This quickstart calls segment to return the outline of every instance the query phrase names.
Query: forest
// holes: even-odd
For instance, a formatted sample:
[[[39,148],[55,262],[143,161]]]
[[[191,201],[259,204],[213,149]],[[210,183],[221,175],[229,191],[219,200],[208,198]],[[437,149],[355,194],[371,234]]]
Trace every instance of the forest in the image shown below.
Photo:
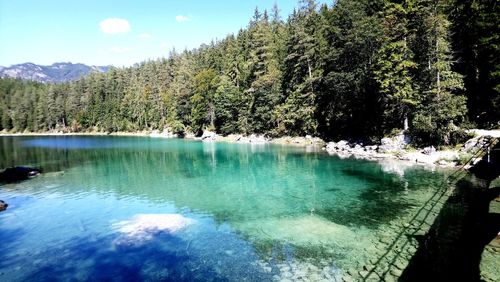
[[[42,132],[54,130],[77,132],[85,131],[128,132],[168,128],[177,133],[193,132],[199,134],[206,129],[222,134],[264,134],[271,137],[313,135],[329,140],[342,139],[374,141],[398,131],[407,130],[415,144],[452,145],[464,139],[466,127],[498,128],[500,119],[500,20],[498,0],[338,0],[329,5],[319,5],[313,0],[301,0],[291,15],[284,20],[277,5],[270,11],[262,11],[257,8],[247,26],[236,33],[200,46],[195,50],[172,51],[165,58],[147,61],[125,68],[112,68],[106,73],[93,73],[76,81],[56,84],[47,84],[9,79],[0,79],[0,130],[11,132]]]

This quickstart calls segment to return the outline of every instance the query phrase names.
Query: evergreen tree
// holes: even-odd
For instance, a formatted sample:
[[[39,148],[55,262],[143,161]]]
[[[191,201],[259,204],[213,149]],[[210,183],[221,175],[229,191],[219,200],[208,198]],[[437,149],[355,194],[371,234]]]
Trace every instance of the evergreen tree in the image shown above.
[[[191,126],[194,131],[199,134],[206,126],[210,130],[215,130],[215,108],[214,99],[216,88],[218,83],[216,74],[213,70],[209,69],[207,70],[203,70],[196,75],[193,82],[194,88],[194,94],[191,98],[192,109],[191,118]]]
[[[378,53],[376,70],[374,71],[375,79],[378,82],[383,104],[385,128],[391,129],[401,127],[408,131],[408,117],[418,102],[417,92],[414,85],[412,72],[417,65],[413,60],[413,54],[408,45],[409,36],[407,14],[405,5],[392,3],[389,2],[385,8],[382,24],[384,29],[384,36],[382,40],[382,45]]]
[[[463,76],[452,70],[453,59],[450,48],[449,37],[449,28],[450,24],[443,12],[443,7],[441,1],[437,1],[424,8],[426,13],[425,21],[427,33],[425,34],[427,41],[428,61],[425,75],[427,88],[425,90],[426,99],[420,106],[420,108],[413,122],[414,129],[413,134],[419,143],[436,144],[451,144],[450,135],[452,131],[456,130],[456,125],[462,121],[467,111],[465,102],[467,101],[462,94],[464,89],[463,84]]]

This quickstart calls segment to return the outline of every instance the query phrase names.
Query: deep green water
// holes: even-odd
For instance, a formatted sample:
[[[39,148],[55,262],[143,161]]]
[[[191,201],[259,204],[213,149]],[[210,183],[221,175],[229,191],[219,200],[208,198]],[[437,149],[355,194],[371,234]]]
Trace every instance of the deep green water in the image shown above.
[[[349,270],[360,270],[384,251],[374,247],[381,237],[397,236],[398,229],[442,184],[445,174],[416,167],[403,168],[398,165],[332,157],[320,151],[286,146],[232,144],[130,137],[0,137],[0,168],[18,165],[42,167],[44,174],[25,182],[0,185],[0,198],[10,204],[7,211],[0,213],[0,281],[66,280],[186,280],[249,281],[278,280],[284,278],[312,280],[337,280]],[[171,229],[151,229],[156,225],[168,224],[171,214],[185,221],[186,225]],[[130,231],[134,224],[150,224],[148,229]]]

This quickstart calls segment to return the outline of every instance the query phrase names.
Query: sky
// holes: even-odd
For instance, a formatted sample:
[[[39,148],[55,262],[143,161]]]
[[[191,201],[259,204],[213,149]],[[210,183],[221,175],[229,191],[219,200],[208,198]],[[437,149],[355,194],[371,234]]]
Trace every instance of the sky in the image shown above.
[[[247,26],[256,8],[270,10],[276,2],[284,20],[298,4],[297,0],[79,0],[0,0],[0,67],[27,62],[43,65],[49,65],[56,62],[84,63],[90,65],[113,65],[119,67],[132,65],[145,60],[166,57],[173,48],[179,51],[195,48],[216,38],[222,39],[227,35]],[[332,1],[322,0],[318,3],[328,3]]]

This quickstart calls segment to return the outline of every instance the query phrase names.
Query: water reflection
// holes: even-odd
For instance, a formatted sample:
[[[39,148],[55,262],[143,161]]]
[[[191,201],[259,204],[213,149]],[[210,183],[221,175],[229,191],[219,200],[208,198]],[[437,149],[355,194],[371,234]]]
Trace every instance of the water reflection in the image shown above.
[[[225,279],[242,272],[253,280],[268,279],[283,273],[299,273],[305,268],[316,269],[322,278],[332,277],[340,268],[354,267],[371,256],[365,249],[371,244],[378,228],[402,216],[422,201],[418,194],[433,189],[443,176],[416,168],[409,168],[403,173],[388,173],[377,163],[350,159],[342,160],[316,152],[305,154],[305,149],[270,145],[207,143],[179,140],[115,137],[12,137],[0,138],[0,167],[23,165],[41,167],[44,172],[40,177],[20,184],[6,185],[0,188],[0,197],[29,197],[31,201],[18,201],[11,210],[23,216],[18,221],[8,220],[7,215],[0,215],[0,230],[9,224],[22,229],[32,226],[21,245],[20,250],[32,243],[39,234],[51,234],[50,239],[37,241],[39,250],[58,244],[69,250],[68,259],[82,262],[82,277],[108,277],[87,273],[100,270],[114,260],[118,269],[132,265],[133,254],[150,257],[152,261],[165,259],[168,271],[158,276],[184,280],[195,280],[199,277],[185,274],[202,261],[206,268],[200,268],[202,278]],[[111,226],[140,214],[177,213],[199,222],[178,234],[155,232],[144,248],[133,250],[108,250],[119,234]],[[156,269],[162,269],[162,263],[152,263],[144,268],[131,268],[130,277],[143,277],[143,272],[156,273]],[[46,268],[36,267],[37,271],[50,274],[49,267],[61,273],[72,270],[73,264],[55,266],[47,261]],[[165,257],[158,257],[151,253],[157,244]],[[296,259],[313,266],[297,265]],[[9,255],[8,260],[21,261]],[[250,264],[256,267],[244,269]],[[226,259],[217,259],[216,254]]]

